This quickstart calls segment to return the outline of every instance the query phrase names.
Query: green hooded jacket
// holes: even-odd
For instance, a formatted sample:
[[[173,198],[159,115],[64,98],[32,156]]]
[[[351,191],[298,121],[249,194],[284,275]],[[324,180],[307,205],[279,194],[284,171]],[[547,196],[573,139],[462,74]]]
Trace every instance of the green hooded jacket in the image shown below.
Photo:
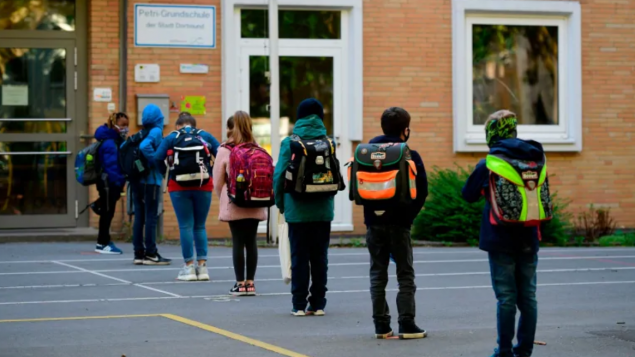
[[[284,192],[285,173],[291,156],[290,143],[291,139],[288,137],[282,141],[278,161],[275,168],[274,177],[274,189],[276,206],[284,213],[286,221],[290,223],[315,222],[331,222],[334,217],[334,197],[308,200],[299,200]],[[293,134],[297,135],[304,140],[316,139],[328,135],[323,122],[318,115],[311,115],[298,120],[295,124]]]

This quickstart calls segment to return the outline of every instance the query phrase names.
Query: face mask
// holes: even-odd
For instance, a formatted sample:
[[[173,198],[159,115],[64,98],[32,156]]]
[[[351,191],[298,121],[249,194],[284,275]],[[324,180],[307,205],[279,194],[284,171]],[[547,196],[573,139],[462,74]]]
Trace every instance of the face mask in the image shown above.
[[[409,130],[411,129],[407,128],[405,133],[404,136],[405,137],[404,141],[407,142],[410,136],[411,131]]]
[[[116,125],[114,125],[115,127],[118,131],[121,137],[125,139],[128,135],[129,131],[129,128],[128,127],[122,128]]]

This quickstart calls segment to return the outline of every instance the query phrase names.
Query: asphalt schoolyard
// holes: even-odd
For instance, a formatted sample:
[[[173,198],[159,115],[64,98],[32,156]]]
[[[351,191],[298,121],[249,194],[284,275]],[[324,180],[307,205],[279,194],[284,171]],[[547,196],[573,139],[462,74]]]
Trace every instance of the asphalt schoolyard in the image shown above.
[[[261,249],[256,282],[259,296],[236,298],[226,295],[233,283],[231,252],[228,248],[210,248],[209,262],[211,282],[184,283],[174,280],[181,265],[179,246],[160,246],[161,254],[175,259],[174,265],[166,267],[132,266],[131,246],[123,244],[124,256],[94,255],[90,243],[52,243],[48,244],[0,244],[0,356],[225,356],[428,356],[433,357],[490,356],[496,340],[495,299],[491,287],[486,254],[473,248],[416,248],[415,253],[418,323],[430,333],[424,341],[373,340],[368,273],[368,253],[363,249],[331,249],[329,255],[329,290],[326,317],[292,317],[289,289],[281,280],[277,249]],[[570,357],[635,357],[635,249],[621,248],[554,248],[541,250],[538,279],[539,325],[536,339],[548,345],[535,347],[534,356]],[[393,328],[397,329],[395,300],[396,282],[392,274],[388,295],[393,317]]]

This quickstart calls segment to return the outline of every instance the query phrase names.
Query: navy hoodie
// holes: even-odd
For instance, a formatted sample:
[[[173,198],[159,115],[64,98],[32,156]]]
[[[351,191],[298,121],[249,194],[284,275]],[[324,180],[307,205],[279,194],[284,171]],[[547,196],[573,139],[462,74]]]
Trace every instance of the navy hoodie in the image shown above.
[[[411,149],[411,157],[416,166],[417,172],[416,184],[417,190],[417,197],[409,208],[404,208],[388,210],[381,216],[377,216],[371,208],[364,207],[364,213],[365,223],[367,226],[382,225],[398,225],[410,229],[414,220],[423,207],[428,194],[428,185],[426,171],[421,156],[415,151]],[[405,142],[399,137],[382,135],[372,139],[369,143],[388,143]]]
[[[519,253],[536,253],[539,249],[539,232],[537,227],[521,227],[493,225],[490,220],[491,205],[486,194],[486,204],[482,215],[479,248],[487,252],[512,254]],[[544,151],[541,144],[534,141],[514,138],[502,140],[494,145],[490,150],[490,154],[502,153],[511,158],[522,160],[539,160],[543,159]],[[477,202],[488,189],[489,173],[485,160],[481,160],[477,165],[474,171],[470,176],[462,190],[462,194],[465,200],[470,203]]]
[[[118,131],[110,128],[105,124],[96,129],[95,135],[95,139],[102,142],[98,151],[99,160],[110,184],[119,187],[123,187],[125,183],[125,179],[118,164],[118,147],[123,140]]]

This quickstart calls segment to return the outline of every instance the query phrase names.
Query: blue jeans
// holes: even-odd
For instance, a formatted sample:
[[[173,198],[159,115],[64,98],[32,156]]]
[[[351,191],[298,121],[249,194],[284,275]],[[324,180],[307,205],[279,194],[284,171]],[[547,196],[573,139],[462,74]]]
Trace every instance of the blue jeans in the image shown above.
[[[180,233],[180,239],[183,258],[186,263],[194,261],[194,245],[196,248],[196,260],[207,260],[208,242],[205,224],[210,208],[212,197],[212,192],[202,191],[179,191],[169,193],[177,217]]]
[[[292,283],[292,301],[294,309],[303,310],[307,307],[307,299],[313,309],[317,310],[324,309],[326,304],[328,258],[328,250],[330,239],[331,222],[307,222],[305,223],[288,223],[291,255]],[[309,289],[310,279],[312,282]]]
[[[536,273],[538,258],[537,254],[517,254],[489,253],[489,258],[492,283],[497,300],[497,313],[498,347],[495,351],[494,357],[528,357],[532,355],[537,322]],[[515,332],[515,325],[516,307],[521,312],[518,325],[517,344],[514,348],[512,344]]]
[[[133,228],[133,244],[135,257],[142,257],[146,255],[154,256],[157,252],[156,241],[158,210],[158,206],[161,195],[160,191],[161,187],[156,185],[152,185],[140,183],[130,183],[132,186],[132,191],[134,203],[134,212],[135,216]],[[144,225],[145,227],[145,241],[144,238]]]

